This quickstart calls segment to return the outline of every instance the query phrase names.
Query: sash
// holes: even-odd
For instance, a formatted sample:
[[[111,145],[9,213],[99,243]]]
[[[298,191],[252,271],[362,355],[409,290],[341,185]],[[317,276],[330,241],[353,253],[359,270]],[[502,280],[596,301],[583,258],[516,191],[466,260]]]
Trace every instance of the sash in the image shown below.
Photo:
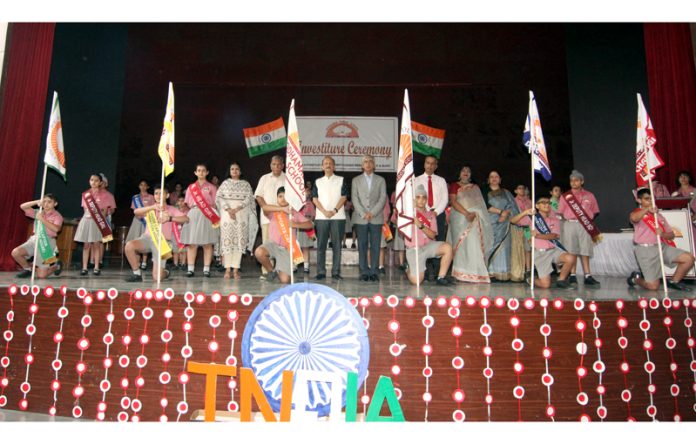
[[[561,195],[565,200],[577,218],[581,225],[591,237],[594,243],[601,241],[601,234],[597,227],[593,223],[591,219],[587,215],[583,207],[577,200],[571,190]]]
[[[314,227],[311,227],[313,228],[301,230],[312,240],[316,240],[316,231]],[[313,214],[309,216],[305,213],[303,213],[305,217],[309,218],[307,219],[313,218]],[[307,209],[307,204],[311,204],[308,201],[303,208],[303,211],[306,207]]]
[[[91,191],[85,191],[82,195],[85,202],[88,210],[92,218],[95,222],[102,235],[102,243],[106,243],[113,240],[112,231],[109,225],[106,220],[101,213],[100,209],[93,197]]]
[[[160,226],[155,213],[155,210],[151,210],[146,213],[145,220],[153,244],[159,255],[160,259],[165,260],[172,256],[171,249],[163,233],[160,240]],[[157,245],[158,238],[161,244]]]
[[[132,202],[136,209],[144,207],[144,205],[140,196],[140,194],[135,194],[137,195],[132,196]],[[142,223],[144,228],[146,226],[146,222],[144,218],[139,218],[140,222]]]
[[[534,213],[534,219],[535,229],[541,234],[553,234],[544,219],[539,213]],[[549,241],[560,249],[567,252],[567,251],[557,238]]]
[[[179,249],[181,249],[185,246],[181,241],[181,228],[179,224],[172,222],[172,232],[176,242]]]
[[[49,238],[46,232],[44,224],[37,220],[35,220],[34,227],[34,232],[35,232],[38,245],[38,250],[43,263],[49,265],[57,262],[57,258],[55,257],[53,248],[51,247]]]
[[[655,222],[655,217],[651,213],[647,212],[644,216],[642,220],[650,229],[657,237],[657,232]],[[676,247],[674,240],[667,240],[662,237],[660,241],[672,247]],[[658,219],[659,228],[664,232],[666,231],[663,223]],[[641,209],[636,209],[639,210]]]
[[[384,222],[382,226],[382,236],[385,240],[385,242],[390,242],[393,238],[393,236],[390,228],[389,227],[388,222]]]
[[[274,212],[273,215],[279,229],[281,235],[282,245],[284,247],[289,251],[290,249],[289,245],[290,235],[290,225],[288,215],[283,212]],[[296,237],[293,237],[293,253],[292,262],[295,266],[305,261],[304,260],[301,248]]]
[[[219,227],[220,221],[220,217],[204,198],[198,182],[193,182],[188,188],[191,192],[194,200],[197,206],[203,214],[212,224],[213,228]]]

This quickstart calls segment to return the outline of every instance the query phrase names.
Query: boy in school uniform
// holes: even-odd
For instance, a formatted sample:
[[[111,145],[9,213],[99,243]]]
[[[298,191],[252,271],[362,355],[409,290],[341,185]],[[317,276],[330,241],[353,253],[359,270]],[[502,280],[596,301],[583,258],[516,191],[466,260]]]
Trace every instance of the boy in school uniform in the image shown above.
[[[56,243],[57,233],[61,230],[63,222],[63,217],[55,208],[58,203],[56,197],[50,193],[44,195],[43,204],[41,200],[37,200],[26,202],[20,205],[20,209],[24,212],[26,216],[39,221],[44,227],[39,230],[44,230],[51,250],[44,252],[48,255],[56,252]],[[16,277],[21,278],[31,277],[32,272],[32,264],[28,263],[28,258],[34,256],[35,245],[39,238],[42,234],[36,232],[37,226],[35,222],[34,229],[34,233],[26,242],[12,250],[12,256],[15,260],[23,269]],[[43,258],[40,247],[35,258],[33,266],[37,266],[36,276],[40,278],[46,278],[52,273],[57,276],[61,273],[62,267],[59,260],[55,260],[51,261],[54,257]],[[41,205],[42,210],[40,212],[33,208]],[[47,260],[52,263],[43,263]]]
[[[277,189],[277,206],[283,208],[283,211],[273,211],[265,215],[269,221],[268,232],[268,240],[255,249],[255,257],[267,272],[266,280],[271,283],[277,278],[285,284],[290,282],[291,265],[289,247],[289,236],[291,228],[309,229],[314,226],[304,215],[291,209],[284,196],[285,190],[283,186]],[[297,257],[298,263],[302,261],[302,252],[295,236],[293,236],[293,265]],[[286,211],[290,211],[292,215],[291,222]],[[271,258],[275,258],[275,266],[271,263]]]
[[[416,230],[415,237],[410,240],[405,238],[406,252],[406,258],[409,266],[406,271],[407,277],[412,284],[420,283],[425,279],[426,261],[433,258],[440,258],[438,276],[436,280],[437,285],[448,286],[450,281],[445,277],[452,261],[453,253],[451,245],[443,241],[436,241],[438,233],[437,212],[426,209],[426,204],[428,200],[428,193],[424,185],[418,184],[415,190],[415,206],[416,216],[414,222]],[[416,265],[416,249],[418,256],[418,276],[415,275]]]
[[[559,288],[568,288],[570,284],[568,275],[576,263],[576,256],[563,250],[558,240],[561,232],[560,221],[551,208],[551,199],[546,197],[542,197],[537,200],[536,209],[530,208],[518,214],[511,219],[511,223],[521,226],[532,226],[532,217],[536,219],[535,225],[531,232],[535,257],[535,267],[539,276],[534,280],[534,285],[538,288],[551,288],[551,275],[554,263],[563,263],[555,286]],[[538,210],[538,216],[534,215]]]
[[[132,270],[132,275],[125,279],[128,282],[142,282],[142,271],[139,265],[139,254],[152,253],[153,266],[152,271],[152,276],[156,281],[158,272],[161,279],[166,279],[169,275],[169,270],[164,268],[167,259],[160,259],[161,255],[156,246],[157,239],[153,239],[150,229],[151,222],[162,222],[162,237],[172,249],[173,236],[172,229],[172,223],[184,224],[188,222],[188,216],[172,205],[165,204],[162,212],[160,212],[160,201],[168,202],[168,191],[166,188],[162,189],[157,185],[154,192],[155,204],[134,209],[135,217],[148,217],[148,213],[154,212],[154,220],[148,221],[144,234],[138,238],[128,242],[125,247],[125,253]]]
[[[600,233],[593,221],[600,211],[595,195],[584,188],[584,175],[577,170],[573,170],[570,176],[570,190],[562,194],[559,202],[558,211],[564,219],[561,241],[570,254],[579,256],[583,268],[585,285],[599,287],[600,283],[591,275],[590,264],[590,259],[593,255],[593,242],[599,239]],[[569,283],[577,283],[574,265],[569,279]]]
[[[675,234],[671,227],[665,219],[652,204],[651,194],[649,188],[644,188],[637,191],[637,202],[641,205],[630,213],[630,220],[634,227],[634,252],[641,271],[634,272],[628,277],[627,282],[630,287],[637,285],[648,290],[658,290],[661,285],[661,269],[659,261],[659,253],[657,249],[657,234],[662,238],[661,244],[664,264],[677,266],[674,275],[667,283],[669,288],[682,291],[691,291],[690,287],[685,286],[681,281],[685,275],[694,265],[694,256],[683,250],[676,248],[673,241]],[[654,220],[655,213],[659,221],[656,227]]]

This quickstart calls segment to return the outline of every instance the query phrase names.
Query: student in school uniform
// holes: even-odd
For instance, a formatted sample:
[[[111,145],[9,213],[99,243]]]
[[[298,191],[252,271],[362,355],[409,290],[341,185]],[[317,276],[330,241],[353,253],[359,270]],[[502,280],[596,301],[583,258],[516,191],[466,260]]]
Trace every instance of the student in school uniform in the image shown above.
[[[559,203],[559,212],[564,220],[563,224],[561,242],[570,253],[579,257],[583,268],[585,285],[599,287],[600,283],[591,275],[590,260],[593,254],[593,242],[601,235],[593,222],[600,211],[595,195],[584,188],[584,175],[577,170],[573,170],[570,176],[570,190],[562,194]],[[575,266],[569,278],[569,283],[576,283]]]
[[[428,193],[424,185],[420,184],[415,188],[415,206],[416,216],[414,220],[415,230],[415,238],[405,239],[406,257],[409,265],[406,273],[409,280],[412,284],[420,283],[424,280],[426,271],[426,260],[434,258],[440,258],[436,284],[446,286],[450,284],[446,276],[454,255],[450,243],[436,240],[438,232],[437,212],[427,209]],[[418,276],[414,275],[418,269]],[[418,259],[416,265],[416,255]]]
[[[268,228],[268,240],[255,250],[255,257],[267,272],[266,281],[272,282],[276,279],[285,284],[289,283],[292,269],[290,254],[290,230],[294,228],[303,229],[313,228],[313,224],[300,212],[293,211],[285,199],[285,187],[280,187],[277,191],[277,206],[284,211],[273,211],[266,214],[269,221]],[[298,256],[298,264],[302,259],[302,253],[297,239],[293,236],[293,264]],[[292,214],[292,221],[288,216],[288,209]],[[271,258],[275,259],[275,265],[271,262]]]
[[[115,202],[114,196],[109,190],[108,192],[109,182],[107,176],[103,173],[99,173],[101,180],[100,188],[102,192]],[[106,244],[107,243],[103,242],[99,244],[99,251],[100,249],[99,258],[100,258],[99,267],[97,267],[101,269],[103,265],[104,253]],[[112,213],[106,214],[106,221],[113,232]]]
[[[98,174],[92,174],[89,180],[90,188],[82,194],[81,205],[84,209],[84,214],[79,223],[74,236],[74,241],[84,243],[83,251],[81,276],[86,276],[88,272],[88,263],[91,257],[94,264],[93,275],[98,276],[102,273],[100,268],[102,249],[101,244],[110,241],[112,237],[111,230],[107,218],[116,210],[116,204],[113,195],[102,188],[102,177]]]
[[[561,228],[561,222],[551,209],[551,198],[541,197],[537,200],[536,209],[528,208],[512,217],[511,223],[525,227],[532,227],[532,217],[536,219],[535,227],[529,231],[532,237],[535,259],[535,266],[538,276],[534,281],[534,285],[538,288],[551,288],[551,275],[554,264],[563,263],[556,285],[559,288],[569,288],[570,284],[568,278],[570,272],[576,263],[576,256],[560,248],[559,243]],[[536,211],[541,217],[535,218]],[[532,279],[533,273],[527,279]]]
[[[190,209],[188,214],[189,222],[182,228],[181,239],[182,243],[187,245],[187,277],[193,277],[198,247],[203,247],[204,261],[203,273],[206,278],[211,277],[210,268],[213,258],[213,248],[219,239],[219,228],[220,218],[216,211],[215,206],[217,187],[206,180],[208,169],[205,163],[197,163],[194,173],[198,179],[187,188],[185,202]]]
[[[637,285],[648,290],[658,290],[662,284],[660,260],[657,242],[657,236],[661,236],[661,246],[664,264],[670,266],[677,266],[673,276],[667,283],[669,288],[681,291],[691,291],[691,288],[681,282],[686,273],[694,266],[694,256],[674,245],[675,232],[666,220],[652,204],[650,188],[642,188],[637,191],[637,202],[641,205],[630,213],[630,220],[634,227],[634,252],[641,271],[634,272],[628,277],[627,282],[630,287]],[[657,213],[658,225],[655,224],[654,217]]]
[[[51,253],[55,254],[56,248],[56,240],[58,233],[62,228],[63,218],[61,214],[55,209],[58,203],[56,197],[49,193],[44,195],[43,203],[39,200],[25,202],[19,206],[26,216],[36,220],[43,225],[48,242],[50,246],[50,251],[46,251],[46,257]],[[26,242],[12,250],[12,256],[18,264],[22,267],[22,271],[16,277],[21,278],[31,277],[32,272],[32,266],[36,266],[36,276],[40,278],[46,278],[52,273],[57,276],[61,273],[62,267],[60,261],[50,261],[53,256],[48,257],[50,263],[44,263],[40,249],[36,249],[37,256],[32,264],[28,262],[28,258],[34,257],[35,245],[41,235],[36,233],[37,223],[34,224],[34,233]],[[41,206],[41,211],[37,211],[34,207]]]
[[[134,211],[135,209],[153,205],[155,201],[154,196],[148,192],[149,186],[146,180],[141,180],[138,185],[140,192],[131,197],[131,204],[130,208]],[[142,236],[146,229],[144,217],[138,217],[134,215],[133,219],[128,231],[126,242],[137,239]],[[143,254],[141,258],[141,264],[140,266],[143,270],[147,268],[147,254]]]
[[[129,241],[125,247],[125,253],[133,273],[125,281],[130,282],[142,282],[142,271],[139,265],[139,255],[151,252],[153,261],[152,276],[156,281],[158,273],[160,279],[166,279],[169,275],[169,270],[165,268],[166,259],[160,259],[161,254],[155,246],[159,239],[153,239],[149,226],[146,226],[145,231],[139,238]],[[150,205],[143,207],[139,207],[134,210],[136,217],[145,218],[150,211],[154,211],[155,222],[162,222],[161,235],[173,252],[173,245],[175,241],[172,230],[175,223],[184,224],[188,222],[188,217],[176,207],[166,204],[162,211],[160,205],[161,201],[167,202],[168,190],[156,186],[154,192],[154,202]]]

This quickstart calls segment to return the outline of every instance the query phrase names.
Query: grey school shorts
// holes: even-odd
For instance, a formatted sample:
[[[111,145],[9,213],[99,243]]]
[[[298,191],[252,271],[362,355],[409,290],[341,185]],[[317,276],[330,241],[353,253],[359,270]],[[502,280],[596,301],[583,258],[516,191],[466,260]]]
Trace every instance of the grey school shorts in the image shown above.
[[[634,252],[645,281],[650,282],[660,279],[662,275],[659,260],[659,253],[656,245],[644,246],[646,245],[634,245]],[[682,254],[687,252],[681,249],[669,246],[663,243],[662,246],[663,260],[665,265],[673,266],[673,262]]]
[[[36,240],[36,235],[32,235],[26,242],[19,246],[19,247],[24,249],[27,253],[27,258],[31,257],[34,253],[35,246]],[[37,256],[39,256],[39,261],[35,260],[35,266],[39,268],[48,268],[53,265],[44,264],[40,257],[40,253],[37,249]],[[56,250],[57,251],[55,238],[49,237],[49,242],[55,254]]]
[[[581,223],[576,220],[565,220],[562,225],[561,242],[568,252],[575,255],[593,257],[593,243],[589,234],[583,227]]]
[[[425,273],[426,267],[426,260],[432,258],[439,257],[436,250],[445,242],[437,241],[432,241],[418,249],[418,273]],[[415,277],[416,267],[415,268],[416,260],[416,248],[409,248],[406,252],[406,258],[409,266],[407,271],[410,275]]]
[[[279,245],[274,242],[269,240],[260,245],[265,248],[269,253],[270,257],[275,258],[275,266],[274,270],[278,272],[283,272],[290,276],[291,271],[290,258],[289,251],[283,247]]]
[[[559,248],[544,249],[546,250],[536,249],[534,255],[535,267],[538,273],[539,278],[545,278],[551,275],[552,269],[552,264],[558,262],[564,251]]]

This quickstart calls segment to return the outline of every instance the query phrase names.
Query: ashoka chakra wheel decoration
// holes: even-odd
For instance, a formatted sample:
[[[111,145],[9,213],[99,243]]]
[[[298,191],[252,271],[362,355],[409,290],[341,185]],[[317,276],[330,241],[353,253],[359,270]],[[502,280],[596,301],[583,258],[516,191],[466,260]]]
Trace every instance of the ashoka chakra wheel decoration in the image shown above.
[[[302,283],[280,288],[263,299],[250,316],[245,328],[242,341],[242,362],[244,367],[252,369],[272,408],[276,412],[280,411],[282,374],[283,370],[312,370],[338,374],[343,382],[341,405],[345,406],[345,393],[347,372],[358,373],[358,386],[362,385],[366,376],[369,358],[369,341],[361,317],[344,296],[332,289],[323,285]],[[315,411],[321,416],[329,415],[331,383],[310,380],[308,387],[309,410]]]

